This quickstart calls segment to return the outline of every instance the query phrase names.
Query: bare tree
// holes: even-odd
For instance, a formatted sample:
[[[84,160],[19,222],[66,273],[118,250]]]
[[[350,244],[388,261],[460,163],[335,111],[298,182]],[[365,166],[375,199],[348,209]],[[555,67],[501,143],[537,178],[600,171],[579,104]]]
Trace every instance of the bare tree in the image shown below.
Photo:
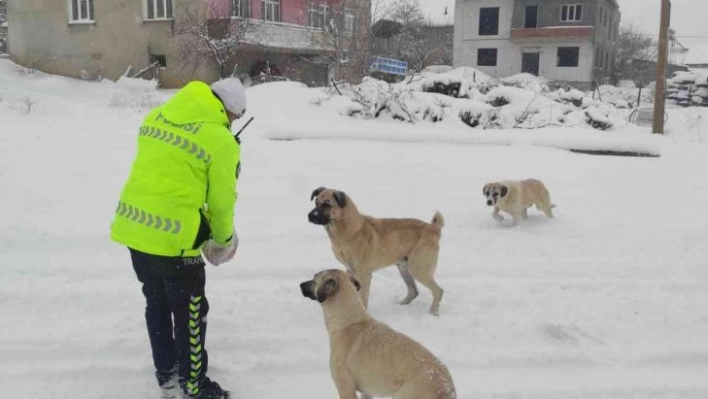
[[[620,28],[616,49],[617,53],[615,73],[619,79],[631,79],[642,74],[637,69],[636,62],[634,66],[632,61],[655,61],[657,56],[658,46],[653,37],[642,31],[637,26],[629,25]]]
[[[253,37],[257,34],[258,28],[250,19],[232,16],[233,11],[230,7],[220,8],[216,2],[194,2],[197,6],[186,6],[181,10],[179,19],[175,22],[174,33],[178,43],[178,55],[183,67],[190,67],[194,71],[209,61],[213,61],[218,65],[220,77],[232,76],[236,73],[235,68],[232,64],[235,53],[245,42],[249,38]]]
[[[425,20],[419,5],[418,0],[398,0],[393,7],[391,16],[394,21],[399,23],[401,27],[400,33],[397,37],[399,52],[397,56],[408,63],[409,68],[418,71],[422,68],[424,59],[426,54],[425,43],[422,30],[425,24]]]
[[[374,29],[375,42],[373,50],[374,54],[406,61],[411,70],[418,71],[422,68],[427,52],[426,43],[423,30],[426,22],[417,0],[394,0],[385,6],[381,16],[376,22]]]
[[[327,63],[335,80],[359,80],[364,74],[369,61],[370,47],[370,9],[368,1],[354,0],[327,0],[317,3],[304,0],[304,5],[308,13],[308,24],[315,29],[312,35],[312,41],[315,46],[325,50],[322,57]]]

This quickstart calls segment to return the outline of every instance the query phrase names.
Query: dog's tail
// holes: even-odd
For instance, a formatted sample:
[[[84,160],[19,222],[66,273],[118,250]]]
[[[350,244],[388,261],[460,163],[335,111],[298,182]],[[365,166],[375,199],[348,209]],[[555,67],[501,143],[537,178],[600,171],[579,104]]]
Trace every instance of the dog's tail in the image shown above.
[[[444,228],[445,222],[443,215],[438,210],[434,215],[432,219],[431,223],[436,229],[441,230],[443,226]]]

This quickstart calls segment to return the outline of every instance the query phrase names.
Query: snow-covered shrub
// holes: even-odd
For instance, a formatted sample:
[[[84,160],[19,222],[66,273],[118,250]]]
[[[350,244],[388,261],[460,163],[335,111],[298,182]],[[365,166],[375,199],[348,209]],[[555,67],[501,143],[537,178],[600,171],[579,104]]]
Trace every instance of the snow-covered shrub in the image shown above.
[[[450,82],[448,85],[438,81],[434,81],[429,84],[424,86],[423,89],[424,92],[435,93],[443,94],[452,97],[459,98],[460,94],[461,82]]]
[[[460,110],[459,117],[462,122],[473,128],[474,128],[480,125],[483,114],[481,113],[475,113],[469,110],[465,111]]]
[[[519,88],[531,91],[535,93],[545,93],[549,91],[548,85],[546,80],[528,73],[522,73],[499,79],[499,81],[502,85]]]
[[[360,85],[341,84],[327,90],[327,98],[317,98],[313,104],[319,105],[326,101],[342,115],[370,119],[383,117],[413,123],[425,121],[435,123],[450,120],[458,120],[469,127],[486,129],[501,128],[540,128],[546,126],[571,126],[588,125],[596,129],[607,130],[625,122],[618,109],[632,106],[626,99],[635,94],[622,89],[614,92],[607,89],[608,95],[602,101],[592,98],[592,93],[585,93],[576,89],[561,88],[551,92],[544,80],[528,74],[521,74],[503,79],[492,79],[473,68],[460,68],[447,72],[439,73],[425,72],[399,83],[390,84],[373,78],[365,78]],[[613,104],[606,104],[609,99]]]
[[[606,107],[599,106],[586,109],[585,112],[586,118],[586,122],[596,129],[603,130],[608,130],[612,128],[614,124],[612,120]]]
[[[576,89],[572,89],[568,90],[562,88],[547,94],[548,98],[563,104],[571,104],[577,107],[581,107],[583,104],[583,100],[585,97],[584,93]]]
[[[502,94],[501,94],[494,96],[490,96],[488,102],[491,106],[496,107],[501,107],[507,105],[511,103],[511,100],[507,97]]]

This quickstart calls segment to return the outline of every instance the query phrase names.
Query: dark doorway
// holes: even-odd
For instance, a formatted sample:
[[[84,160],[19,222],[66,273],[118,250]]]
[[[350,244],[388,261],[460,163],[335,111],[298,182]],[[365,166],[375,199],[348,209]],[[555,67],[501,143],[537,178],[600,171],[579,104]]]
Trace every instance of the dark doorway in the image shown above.
[[[528,73],[539,77],[540,59],[540,53],[536,52],[528,52],[526,53],[522,53],[522,73]]]

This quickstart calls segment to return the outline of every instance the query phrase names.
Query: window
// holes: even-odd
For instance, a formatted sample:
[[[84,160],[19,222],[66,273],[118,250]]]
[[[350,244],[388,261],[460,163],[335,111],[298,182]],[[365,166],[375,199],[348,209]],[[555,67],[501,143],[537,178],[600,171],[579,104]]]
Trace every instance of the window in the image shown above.
[[[326,4],[322,4],[308,3],[308,12],[309,26],[315,28],[321,29],[325,28],[328,21],[329,8]]]
[[[561,19],[560,17],[561,22],[576,22],[582,20],[582,5],[577,4],[575,5],[562,5],[561,8]]]
[[[316,28],[320,28],[322,27],[320,19],[320,14],[318,5],[317,5],[313,3],[308,3],[308,12],[309,26],[312,27]]]
[[[165,55],[151,54],[150,57],[150,63],[151,65],[157,63],[159,67],[164,68],[168,67],[167,66],[166,61],[166,57]]]
[[[247,18],[251,15],[248,8],[249,4],[249,0],[231,0],[231,13],[232,17]]]
[[[479,35],[498,35],[499,10],[498,6],[493,8],[480,8],[479,29]]]
[[[329,13],[329,6],[325,4],[321,4],[320,7],[320,15],[322,22],[322,28],[326,27],[329,21],[328,19]]]
[[[147,0],[147,20],[173,19],[173,13],[172,0]]]
[[[71,22],[94,22],[94,0],[70,0],[70,6],[71,10],[70,19]]]
[[[524,28],[538,28],[538,6],[527,6],[525,14],[525,21]]]
[[[280,0],[262,0],[262,16],[263,20],[277,22],[281,21],[280,14]]]
[[[477,63],[478,66],[497,66],[497,48],[490,49],[486,49],[480,48],[479,50],[478,48]]]
[[[579,64],[579,47],[559,47],[557,54],[557,67],[577,67]]]
[[[352,9],[346,8],[344,14],[344,32],[350,34],[354,33],[355,25],[355,17],[354,12]]]

